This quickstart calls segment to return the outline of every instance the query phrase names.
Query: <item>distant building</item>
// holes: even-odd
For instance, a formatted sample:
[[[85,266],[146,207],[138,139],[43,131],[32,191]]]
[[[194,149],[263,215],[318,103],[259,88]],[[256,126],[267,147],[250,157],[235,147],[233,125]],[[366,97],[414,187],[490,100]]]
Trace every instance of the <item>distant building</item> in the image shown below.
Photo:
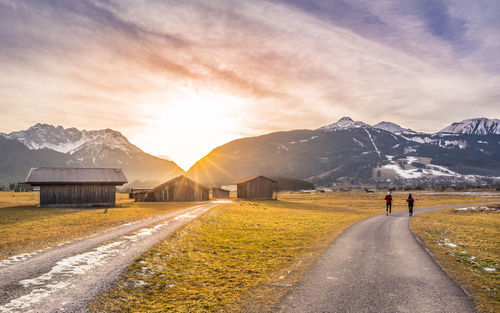
[[[237,185],[237,197],[240,198],[256,200],[267,200],[276,199],[274,195],[278,190],[278,182],[272,179],[268,178],[264,176],[258,176],[254,177],[248,178],[234,183]]]
[[[215,198],[230,198],[230,191],[225,189],[219,188],[212,188],[212,197]]]
[[[130,191],[129,195],[129,199],[136,199],[136,198],[139,194],[139,197],[142,196],[153,189],[154,188],[131,188]]]
[[[137,194],[136,201],[153,202],[182,201],[204,201],[209,200],[209,189],[189,178],[182,175],[158,186],[142,195]]]
[[[115,206],[115,200],[116,186],[125,184],[127,181],[121,169],[111,168],[32,168],[29,172],[25,182],[31,185],[40,187],[40,206]]]

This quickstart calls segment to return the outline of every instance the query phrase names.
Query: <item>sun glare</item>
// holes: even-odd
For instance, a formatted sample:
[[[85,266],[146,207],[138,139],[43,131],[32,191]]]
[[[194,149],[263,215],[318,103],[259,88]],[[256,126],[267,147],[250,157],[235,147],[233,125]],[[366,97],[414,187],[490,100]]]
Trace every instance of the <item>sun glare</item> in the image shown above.
[[[175,96],[168,96],[160,103],[144,105],[147,114],[150,118],[147,128],[139,134],[141,143],[146,151],[156,155],[167,155],[173,159],[186,170],[199,159],[215,147],[238,137],[243,119],[241,113],[248,104],[246,99],[211,90],[200,90],[183,87],[178,89]]]

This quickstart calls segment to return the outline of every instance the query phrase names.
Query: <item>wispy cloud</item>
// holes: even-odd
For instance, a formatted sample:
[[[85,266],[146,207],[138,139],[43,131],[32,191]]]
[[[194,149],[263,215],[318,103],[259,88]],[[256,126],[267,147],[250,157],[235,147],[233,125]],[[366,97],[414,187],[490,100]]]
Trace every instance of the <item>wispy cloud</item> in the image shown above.
[[[453,121],[478,115],[499,117],[500,54],[500,4],[495,1],[371,1],[367,0],[351,1],[172,1],[16,1],[0,0],[0,110],[7,113],[0,116],[1,131],[9,131],[25,127],[40,121],[89,128],[111,127],[121,130],[148,151],[185,158],[192,146],[203,146],[198,153],[190,151],[190,163],[216,145],[243,135],[253,135],[281,129],[317,128],[347,114],[373,124],[385,118],[419,130],[434,131]],[[195,100],[204,95],[209,98],[196,104],[216,106],[221,118],[217,123],[196,122],[203,131],[180,140],[173,138],[183,131],[164,128],[169,143],[162,147],[147,139],[155,132],[150,125],[165,125],[169,115],[189,117],[177,112],[189,96],[190,89]],[[196,128],[187,121],[174,127]]]

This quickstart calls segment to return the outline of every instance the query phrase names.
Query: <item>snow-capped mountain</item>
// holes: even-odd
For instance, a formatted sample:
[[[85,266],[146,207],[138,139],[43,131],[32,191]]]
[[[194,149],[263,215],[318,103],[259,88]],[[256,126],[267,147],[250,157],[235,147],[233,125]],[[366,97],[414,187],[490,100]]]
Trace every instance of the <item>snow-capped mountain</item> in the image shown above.
[[[389,122],[384,122],[371,126],[361,121],[355,121],[347,116],[334,123],[314,130],[297,130],[267,134],[262,136],[238,139],[216,148],[197,162],[187,171],[187,175],[201,182],[218,182],[226,184],[248,176],[263,174],[271,176],[282,176],[308,180],[314,183],[327,185],[334,182],[357,181],[373,182],[388,179],[412,179],[417,180],[438,179],[468,179],[466,175],[476,175],[492,177],[500,177],[500,135],[455,134],[443,133],[430,134],[418,133]]]
[[[355,121],[349,117],[342,117],[342,118],[337,121],[337,122],[320,128],[320,130],[329,131],[333,131],[349,129],[356,128],[371,127],[371,126],[363,122],[359,121]]]
[[[466,134],[471,135],[500,135],[500,119],[475,118],[473,119],[469,119],[454,123],[440,131],[439,133]]]
[[[46,148],[60,152],[72,154],[87,149],[94,149],[88,152],[99,152],[103,147],[121,150],[128,153],[133,153],[142,152],[139,148],[133,145],[119,132],[110,129],[98,130],[93,130],[89,131],[85,130],[80,131],[75,128],[68,128],[66,129],[61,126],[55,127],[51,125],[39,123],[26,130],[13,132],[4,136],[9,139],[13,139],[23,143],[27,148],[36,150]]]
[[[119,132],[111,129],[95,130],[79,130],[75,128],[64,128],[60,126],[56,127],[45,124],[37,124],[26,130],[16,131],[9,134],[1,134],[6,140],[19,142],[32,151],[37,151],[38,155],[57,152],[63,155],[57,158],[63,160],[49,166],[94,167],[117,167],[123,169],[129,181],[136,180],[165,180],[185,172],[171,160],[162,159],[146,153],[128,141],[128,139]],[[27,171],[14,177],[21,182],[30,167],[44,166],[43,161],[40,165],[30,157],[28,163],[20,167]],[[19,163],[15,156],[6,155],[7,162]],[[5,141],[1,142],[8,147],[13,145]],[[23,154],[32,154],[27,151]]]
[[[416,133],[416,132],[408,128],[404,128],[400,126],[397,124],[390,122],[383,121],[375,125],[372,126],[375,128],[385,130],[392,133],[396,134],[409,133]]]

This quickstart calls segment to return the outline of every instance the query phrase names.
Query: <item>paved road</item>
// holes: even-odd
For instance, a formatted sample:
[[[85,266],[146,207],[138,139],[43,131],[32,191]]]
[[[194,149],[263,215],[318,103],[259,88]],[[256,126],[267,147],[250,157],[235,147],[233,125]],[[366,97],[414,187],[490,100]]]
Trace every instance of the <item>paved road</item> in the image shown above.
[[[86,312],[87,303],[102,291],[110,287],[113,281],[117,279],[123,269],[142,253],[169,234],[219,204],[212,202],[183,209],[161,216],[122,226],[103,233],[27,256],[22,260],[0,261],[0,312]]]
[[[346,312],[360,313],[391,312],[413,312],[459,313],[476,312],[473,302],[438,266],[417,241],[409,229],[408,211],[397,211],[391,216],[381,215],[370,218],[354,225],[341,234],[327,249],[311,267],[297,284],[281,300],[271,312],[301,313]],[[434,210],[458,206],[458,205],[415,209],[415,215]]]

